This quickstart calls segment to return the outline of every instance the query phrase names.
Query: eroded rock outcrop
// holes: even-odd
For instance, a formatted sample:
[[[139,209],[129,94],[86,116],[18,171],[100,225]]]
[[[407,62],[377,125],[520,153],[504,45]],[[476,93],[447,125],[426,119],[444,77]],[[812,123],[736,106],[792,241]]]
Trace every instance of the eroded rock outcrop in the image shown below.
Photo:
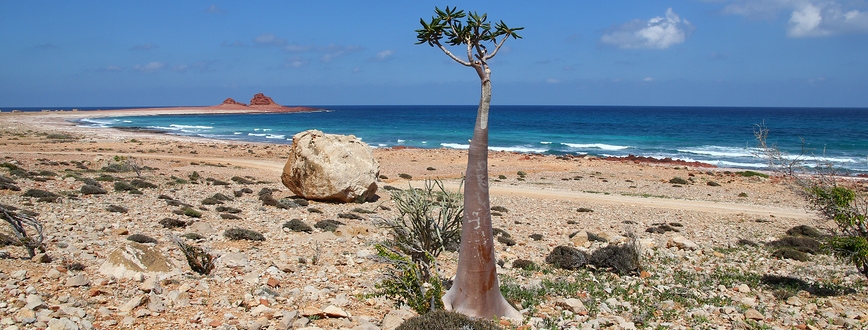
[[[179,274],[180,270],[173,264],[158,250],[153,247],[143,244],[128,241],[110,253],[105,261],[99,269],[101,274],[118,278],[140,279],[144,277],[158,275],[162,277],[167,277],[171,275]]]
[[[253,96],[253,97],[249,103],[252,106],[274,106],[279,105],[273,101],[270,97],[266,96],[262,93],[258,93]]]
[[[379,174],[379,164],[373,155],[371,147],[354,136],[327,134],[317,130],[309,130],[294,135],[288,161],[284,168],[281,178],[284,185],[297,195],[307,199],[338,202],[361,202],[371,200],[377,191],[376,181]]]
[[[231,105],[242,106],[246,106],[246,104],[238,102],[231,98],[228,98],[224,100],[221,105]]]

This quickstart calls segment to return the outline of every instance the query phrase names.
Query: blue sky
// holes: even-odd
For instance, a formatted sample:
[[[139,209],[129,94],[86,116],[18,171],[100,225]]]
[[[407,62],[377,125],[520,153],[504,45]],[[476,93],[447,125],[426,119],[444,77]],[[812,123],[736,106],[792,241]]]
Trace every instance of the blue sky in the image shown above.
[[[493,104],[719,106],[781,106],[868,107],[868,2],[859,0],[538,1],[465,1],[455,2],[403,1],[41,1],[0,1],[0,107],[214,105],[229,97],[245,103],[259,91],[286,105],[477,104],[480,84],[474,71],[451,61],[436,48],[414,44],[420,18],[430,19],[435,6],[451,6],[488,13],[490,18],[525,28],[520,40],[510,40],[492,62]]]

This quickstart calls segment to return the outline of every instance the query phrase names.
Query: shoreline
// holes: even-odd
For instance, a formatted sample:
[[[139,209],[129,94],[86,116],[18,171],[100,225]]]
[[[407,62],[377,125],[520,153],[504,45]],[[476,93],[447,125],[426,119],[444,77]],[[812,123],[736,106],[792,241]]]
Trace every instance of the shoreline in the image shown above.
[[[0,318],[44,328],[50,321],[89,322],[95,328],[173,328],[178,329],[292,325],[296,328],[349,329],[359,326],[384,330],[414,314],[383,298],[369,298],[388,265],[374,257],[375,245],[392,239],[388,231],[377,226],[377,219],[398,217],[390,188],[423,187],[425,179],[441,179],[449,190],[459,190],[466,165],[466,151],[451,149],[373,148],[381,169],[377,203],[339,204],[310,201],[308,206],[283,209],[263,204],[255,193],[268,188],[277,200],[296,197],[279,180],[289,152],[286,145],[206,139],[155,133],[79,127],[64,120],[71,114],[50,112],[39,115],[0,114],[0,162],[23,168],[27,176],[11,175],[10,165],[0,167],[0,174],[22,190],[0,190],[0,203],[34,211],[45,226],[47,254],[53,260],[45,263],[27,259],[25,249],[15,246],[0,247],[10,258],[0,259],[0,277],[6,281],[8,306],[0,307]],[[819,323],[824,328],[867,325],[868,283],[852,266],[818,253],[809,262],[776,258],[764,244],[779,238],[790,228],[808,224],[827,231],[835,225],[820,220],[781,178],[746,177],[722,169],[690,166],[505,152],[489,153],[491,205],[500,207],[492,225],[509,233],[515,242],[495,241],[500,284],[527,289],[555,282],[581,287],[573,292],[546,292],[525,311],[526,319],[563,318],[566,328],[614,322],[644,327],[665,323],[681,328],[741,326],[753,310],[762,312],[761,325],[785,327]],[[593,233],[615,244],[634,234],[642,245],[643,274],[614,275],[601,271],[551,269],[544,260],[555,246],[570,246],[589,253],[610,243],[577,240],[577,233]],[[147,244],[169,259],[179,275],[144,275],[138,280],[106,275],[99,270],[112,252],[128,243],[130,234],[145,234],[158,242]],[[205,248],[215,257],[216,268],[208,277],[193,273],[171,238],[192,232],[204,238],[187,242]],[[766,275],[791,277],[810,284],[793,293],[800,305],[778,298],[781,288],[758,281]],[[312,226],[319,221],[336,219],[346,225],[339,231],[294,232],[282,226],[292,218]],[[108,177],[117,182],[146,181],[155,185],[136,194],[111,190],[115,183],[95,179]],[[109,172],[103,169],[123,158],[139,161],[146,169],[141,176],[131,172]],[[238,227],[262,233],[266,241],[232,241],[223,236],[227,230]],[[444,251],[437,260],[440,277],[454,276],[458,254]],[[55,204],[22,195],[29,189],[47,190],[63,196]],[[179,215],[166,196],[202,212],[198,218]],[[85,178],[100,182],[106,194],[84,195],[81,189]],[[574,313],[563,307],[562,299],[581,299],[589,310]],[[844,293],[821,297],[807,291],[814,286],[843,288]],[[681,287],[694,298],[673,302],[668,288]],[[512,267],[515,260],[530,260],[541,267],[534,272]],[[159,221],[168,218],[185,221],[189,227],[167,229]],[[666,306],[667,313],[636,317],[646,307]],[[216,206],[204,202],[214,195],[236,196]],[[645,291],[641,304],[618,292]],[[24,308],[34,295],[41,297],[44,307]],[[142,292],[145,283],[157,283],[161,291]],[[326,308],[344,310],[346,317],[324,314]],[[689,248],[675,246],[675,241],[695,244]],[[675,230],[660,232],[661,224],[673,226]],[[672,184],[673,178],[682,178],[688,183]],[[108,211],[114,206],[124,207],[125,212]],[[584,282],[611,289],[608,293]],[[704,318],[672,317],[701,314]],[[842,319],[826,319],[825,313]],[[758,246],[743,245],[744,239]]]

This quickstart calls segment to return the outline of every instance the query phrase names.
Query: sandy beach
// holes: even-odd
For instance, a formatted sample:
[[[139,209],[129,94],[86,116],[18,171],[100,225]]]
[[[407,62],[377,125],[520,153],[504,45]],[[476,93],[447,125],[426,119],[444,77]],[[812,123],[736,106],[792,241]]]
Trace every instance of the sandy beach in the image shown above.
[[[96,329],[289,329],[391,329],[414,312],[372,295],[387,265],[374,258],[374,244],[391,239],[387,230],[376,227],[376,219],[398,216],[386,187],[422,187],[424,179],[442,179],[450,189],[458,189],[466,163],[466,151],[447,149],[373,149],[380,166],[379,201],[362,204],[311,203],[306,207],[279,209],[261,204],[255,192],[268,187],[278,199],[293,196],[279,181],[289,151],[286,145],[228,142],[139,131],[77,127],[71,120],[122,115],[196,114],[204,109],[192,107],[104,111],[0,113],[0,163],[13,164],[31,174],[25,177],[14,176],[8,166],[0,171],[21,190],[0,190],[0,203],[36,212],[44,225],[49,262],[30,261],[23,247],[0,246],[8,257],[0,260],[0,282],[5,284],[0,313],[2,329],[48,328],[61,323]],[[782,237],[793,226],[810,225],[826,231],[835,224],[822,222],[781,178],[739,175],[743,170],[580,157],[561,157],[492,151],[489,158],[492,204],[506,209],[494,216],[494,226],[507,231],[516,244],[495,243],[501,284],[528,290],[555,282],[576,283],[577,292],[542,291],[539,301],[516,300],[526,319],[512,325],[530,328],[686,328],[863,328],[868,326],[868,294],[865,278],[852,267],[824,254],[814,254],[809,261],[776,258],[764,244]],[[570,236],[583,231],[606,237],[613,244],[637,234],[643,250],[643,273],[618,276],[605,271],[565,271],[545,265],[546,255],[556,246],[565,245],[591,251],[610,243],[598,242],[579,243]],[[116,279],[98,271],[110,253],[127,242],[129,234],[145,234],[158,240],[153,246],[167,256],[182,273],[157,280],[159,290],[143,288],[155,280]],[[82,195],[80,177],[97,178],[116,157],[134,158],[146,168],[140,178],[156,185],[137,194],[112,190],[111,182],[103,182],[107,194]],[[193,232],[205,237],[197,243],[218,257],[216,269],[207,277],[192,272],[171,236]],[[336,219],[353,229],[339,232],[293,232],[281,227],[289,219],[299,219],[312,226],[319,220]],[[227,240],[222,233],[234,226],[254,230],[265,235],[261,242]],[[202,200],[217,193],[235,197],[221,205],[239,210],[229,220],[212,205],[202,205]],[[195,206],[203,215],[194,219],[177,215],[162,195]],[[437,259],[442,277],[453,277],[458,254],[445,252]],[[21,194],[30,189],[48,190],[62,196],[58,202],[41,202]],[[197,227],[166,229],[158,222],[165,217],[193,221]],[[530,260],[542,267],[532,272],[511,267],[516,259]],[[772,276],[796,279],[806,284],[783,287],[767,279]],[[561,301],[572,298],[582,299],[588,310],[573,310]],[[109,173],[121,182],[139,178],[134,172]],[[662,224],[670,224],[676,231],[648,232]],[[213,107],[208,112],[256,111]],[[125,212],[108,212],[109,205],[123,206]],[[598,282],[601,287],[581,286],[582,281]],[[322,312],[332,306],[345,315]],[[687,184],[671,184],[673,178],[687,179]],[[338,217],[349,212],[359,216],[355,219]],[[69,269],[72,263],[83,265],[82,269]],[[233,194],[246,188],[254,193]],[[72,278],[88,282],[70,284]]]

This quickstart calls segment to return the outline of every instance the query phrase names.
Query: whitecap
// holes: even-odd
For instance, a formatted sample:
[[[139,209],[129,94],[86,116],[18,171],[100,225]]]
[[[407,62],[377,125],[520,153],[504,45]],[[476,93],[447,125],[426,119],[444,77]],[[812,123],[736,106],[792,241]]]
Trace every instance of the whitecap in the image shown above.
[[[279,135],[269,134],[265,137],[268,139],[285,139],[285,135]]]
[[[469,149],[469,144],[465,144],[449,143],[441,143],[440,145],[447,148],[458,149]]]
[[[588,144],[564,143],[561,144],[572,148],[583,149],[597,149],[613,151],[627,149],[632,147],[629,146],[624,146],[604,144],[600,143]]]

